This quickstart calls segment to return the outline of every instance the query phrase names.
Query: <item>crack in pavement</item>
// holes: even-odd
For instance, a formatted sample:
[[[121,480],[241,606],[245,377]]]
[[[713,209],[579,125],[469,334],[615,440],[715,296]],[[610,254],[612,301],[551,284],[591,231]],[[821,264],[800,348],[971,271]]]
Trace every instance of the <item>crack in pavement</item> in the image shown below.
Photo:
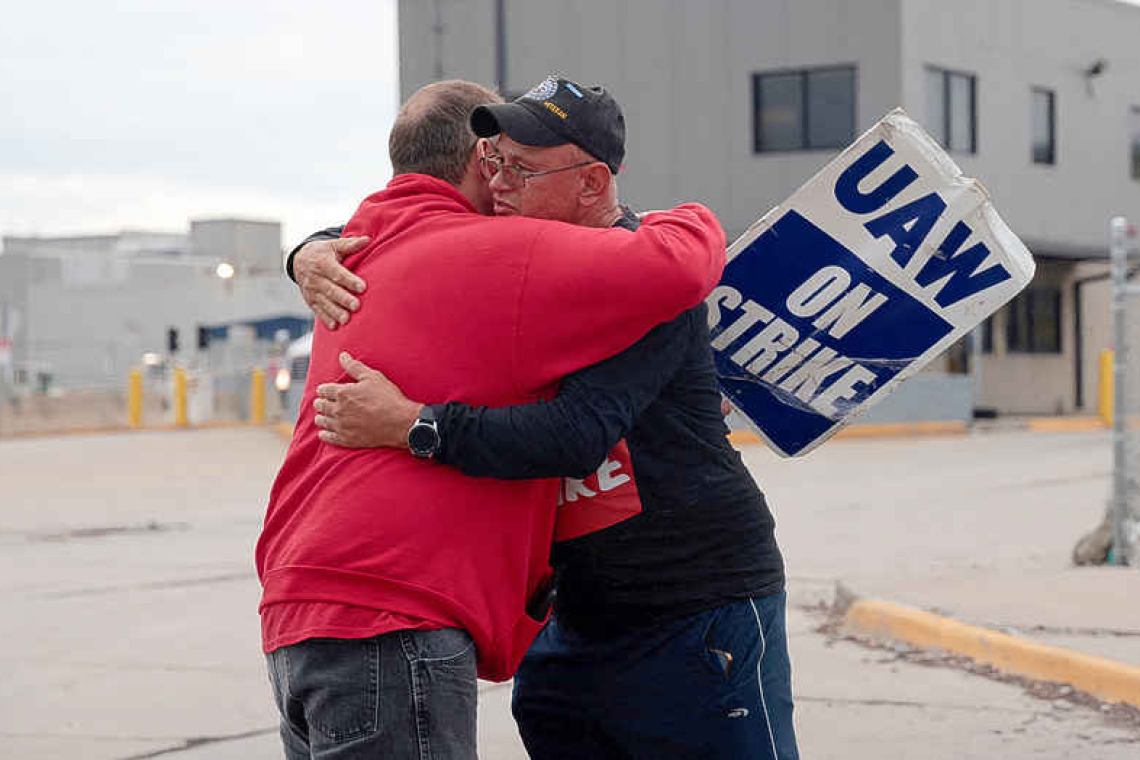
[[[34,660],[22,657],[22,663],[34,662],[39,661],[45,664],[49,663],[55,665],[99,671],[113,672],[126,671],[178,673],[207,673],[229,677],[246,678],[250,674],[237,670],[233,666],[219,665],[192,665],[161,663],[116,662],[94,662],[75,660],[65,660],[53,656]]]
[[[1123,638],[1140,637],[1140,630],[1091,627],[1077,627],[1053,626],[1038,624],[1026,626],[981,622],[974,622],[973,626],[984,627],[1003,632],[1038,633],[1053,635],[1063,635],[1101,637],[1119,637]]]
[[[190,529],[190,524],[185,522],[162,523],[154,520],[139,524],[118,524],[77,528],[54,532],[33,532],[25,534],[27,540],[35,542],[64,542],[77,539],[96,538],[121,535],[144,535],[176,531],[185,531]]]
[[[843,632],[842,617],[835,606],[821,605],[815,609],[815,614],[824,618],[824,622],[814,630],[830,641],[844,641],[869,650],[886,652],[888,657],[874,661],[874,664],[903,663],[917,666],[952,669],[1020,688],[1029,696],[1051,704],[1057,709],[1085,708],[1100,715],[1104,725],[1131,733],[1140,741],[1140,709],[1125,702],[1110,703],[1063,683],[1039,680],[1004,672],[994,666],[980,663],[969,657],[934,649],[925,649],[902,642],[861,634]]]
[[[800,702],[834,703],[849,705],[859,705],[877,707],[908,707],[922,709],[928,708],[990,713],[997,712],[1008,713],[1018,715],[1028,715],[1032,721],[1046,714],[1039,711],[1035,711],[1020,709],[986,705],[968,705],[948,703],[923,702],[908,700],[874,699],[827,697],[796,695],[793,701]]]
[[[131,736],[71,733],[35,732],[22,732],[0,731],[0,738],[7,739],[68,739],[88,741],[117,742],[142,742],[175,741],[180,740],[180,737],[172,736]]]
[[[267,729],[259,729],[235,734],[218,736],[192,737],[181,740],[183,744],[149,752],[127,756],[119,760],[148,760],[148,759],[185,751],[208,745],[240,740],[277,732],[279,730],[277,726]]]
[[[233,573],[197,578],[157,581],[139,584],[100,587],[63,591],[40,593],[38,597],[49,599],[62,599],[137,591],[163,590],[177,588],[181,588],[251,579],[256,577],[255,573],[248,571],[243,571],[239,573]]]
[[[1039,478],[1001,484],[992,486],[992,490],[1005,490],[1044,487],[1092,481],[1107,481],[1113,475],[1110,471],[1077,474],[1065,477]]]

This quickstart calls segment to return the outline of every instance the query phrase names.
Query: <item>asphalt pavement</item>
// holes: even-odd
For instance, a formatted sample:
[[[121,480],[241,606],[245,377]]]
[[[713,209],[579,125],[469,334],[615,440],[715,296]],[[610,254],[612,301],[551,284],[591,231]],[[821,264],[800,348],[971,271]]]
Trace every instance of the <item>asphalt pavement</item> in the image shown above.
[[[1077,538],[1099,521],[1109,491],[1111,446],[1106,432],[1054,434],[1000,431],[959,436],[831,441],[803,460],[783,461],[760,446],[743,446],[745,460],[770,499],[789,572],[789,623],[800,747],[803,758],[1136,758],[1140,753],[1140,729],[1112,706],[972,673],[945,658],[921,656],[895,645],[867,646],[831,626],[826,610],[840,579],[856,593],[934,611],[961,621],[1140,665],[1140,576],[1135,569],[1070,567],[1069,554]],[[284,454],[284,442],[268,428],[0,439],[0,673],[0,756],[26,758],[280,758],[275,714],[260,651],[252,554],[272,477]],[[509,714],[510,685],[483,683],[480,698],[480,757],[507,760],[525,757]]]

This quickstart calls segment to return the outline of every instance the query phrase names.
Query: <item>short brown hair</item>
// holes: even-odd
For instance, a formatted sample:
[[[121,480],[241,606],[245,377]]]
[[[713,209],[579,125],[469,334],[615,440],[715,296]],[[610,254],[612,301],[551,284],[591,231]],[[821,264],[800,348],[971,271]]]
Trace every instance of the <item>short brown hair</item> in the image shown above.
[[[477,84],[462,80],[447,80],[426,85],[411,96],[400,110],[389,136],[389,153],[394,174],[419,173],[430,175],[456,185],[462,181],[476,138],[469,125],[470,112],[478,105],[504,102],[494,91]]]

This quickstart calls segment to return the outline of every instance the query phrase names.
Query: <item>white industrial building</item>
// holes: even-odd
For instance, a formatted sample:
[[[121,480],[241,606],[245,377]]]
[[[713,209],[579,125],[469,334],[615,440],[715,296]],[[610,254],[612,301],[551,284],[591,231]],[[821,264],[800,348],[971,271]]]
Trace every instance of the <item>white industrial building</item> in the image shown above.
[[[1034,253],[1038,266],[1034,284],[986,325],[980,388],[971,403],[1007,414],[1054,414],[1096,409],[1097,354],[1109,346],[1107,264],[1109,218],[1122,213],[1140,222],[1140,7],[1110,0],[492,0],[402,0],[398,4],[402,95],[438,78],[465,78],[495,86],[514,96],[552,72],[610,89],[624,107],[628,129],[626,165],[618,180],[625,200],[638,208],[660,208],[685,200],[700,200],[718,212],[731,240],[810,177],[838,151],[894,107],[902,106],[948,149],[965,174],[983,179],[999,211]],[[966,371],[969,355],[959,347],[934,364],[932,374]],[[935,402],[941,386],[934,377],[923,386]],[[946,376],[946,390],[962,386]]]
[[[235,325],[243,343],[252,344],[285,329],[292,338],[307,330],[312,319],[295,286],[281,273],[281,230],[278,222],[223,219],[192,221],[187,235],[128,231],[110,235],[74,237],[5,237],[0,263],[0,336],[6,349],[0,361],[0,380],[26,390],[125,389],[129,370],[148,362],[165,365],[173,358],[184,364],[202,363],[209,358],[199,343],[199,332],[221,344]]]

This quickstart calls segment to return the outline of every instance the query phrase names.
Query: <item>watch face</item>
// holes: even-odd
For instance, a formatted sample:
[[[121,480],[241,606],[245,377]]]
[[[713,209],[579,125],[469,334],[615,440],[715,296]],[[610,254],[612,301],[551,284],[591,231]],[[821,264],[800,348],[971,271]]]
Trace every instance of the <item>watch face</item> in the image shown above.
[[[408,437],[408,442],[409,448],[414,455],[427,456],[433,454],[438,446],[439,438],[438,433],[431,425],[423,424],[416,424],[409,430]]]

